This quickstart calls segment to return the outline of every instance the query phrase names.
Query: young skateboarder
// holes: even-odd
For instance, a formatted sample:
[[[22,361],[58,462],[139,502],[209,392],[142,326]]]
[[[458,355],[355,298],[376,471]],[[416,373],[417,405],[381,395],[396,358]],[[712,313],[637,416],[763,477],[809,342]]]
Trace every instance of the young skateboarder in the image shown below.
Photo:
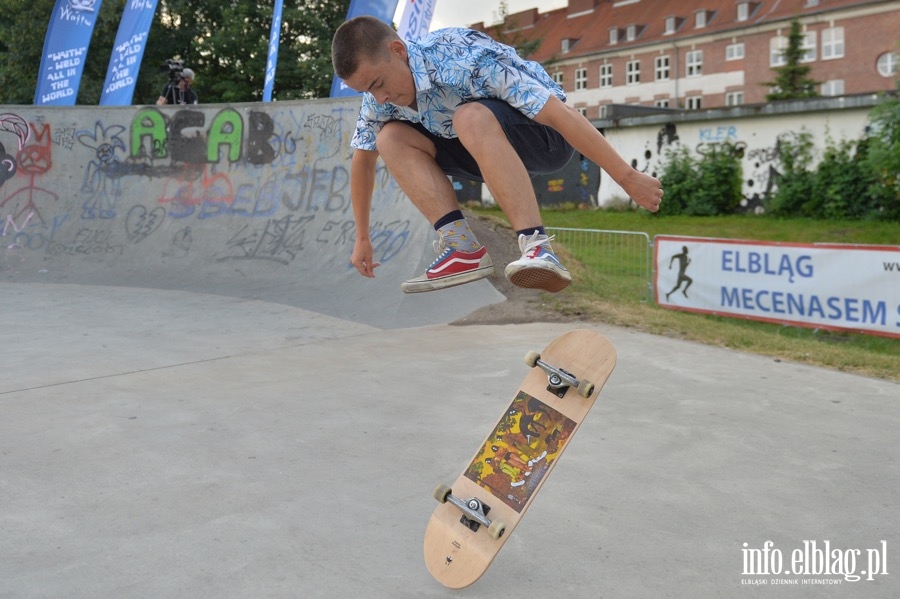
[[[374,277],[373,248],[369,236],[369,219],[377,158],[379,154],[397,183],[439,234],[434,246],[439,256],[424,273],[401,284],[403,292],[431,291],[472,281],[493,275],[493,265],[486,249],[478,242],[459,209],[448,175],[484,182],[517,233],[522,257],[506,266],[505,274],[514,285],[557,292],[571,283],[571,275],[555,256],[545,233],[530,176],[554,172],[566,165],[576,150],[603,168],[639,206],[657,212],[663,194],[659,180],[631,168],[584,116],[564,103],[566,96],[538,63],[521,59],[511,47],[496,42],[479,31],[455,28],[438,30],[415,41],[403,41],[389,25],[373,17],[363,16],[346,21],[335,33],[331,47],[334,70],[350,88],[364,93],[355,134],[351,142],[351,199],[357,231],[351,262],[362,276]]]

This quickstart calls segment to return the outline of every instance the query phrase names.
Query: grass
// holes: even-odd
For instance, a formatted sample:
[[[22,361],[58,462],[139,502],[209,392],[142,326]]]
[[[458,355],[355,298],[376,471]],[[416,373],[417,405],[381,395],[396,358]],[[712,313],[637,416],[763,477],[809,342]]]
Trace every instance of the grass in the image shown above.
[[[771,324],[739,319],[701,315],[660,308],[647,298],[641,287],[646,276],[630,269],[611,277],[598,274],[604,258],[585,252],[578,244],[559,248],[576,281],[565,295],[548,295],[545,302],[559,312],[578,316],[586,320],[633,328],[650,333],[769,356],[774,359],[808,364],[900,383],[900,339]],[[574,210],[543,210],[544,224],[549,227],[643,232],[651,235],[674,235],[808,243],[816,242],[895,245],[900,242],[900,224],[886,222],[805,220],[750,216],[706,217],[660,217],[643,212],[586,211]],[[479,215],[506,223],[504,215],[497,209],[472,208]]]

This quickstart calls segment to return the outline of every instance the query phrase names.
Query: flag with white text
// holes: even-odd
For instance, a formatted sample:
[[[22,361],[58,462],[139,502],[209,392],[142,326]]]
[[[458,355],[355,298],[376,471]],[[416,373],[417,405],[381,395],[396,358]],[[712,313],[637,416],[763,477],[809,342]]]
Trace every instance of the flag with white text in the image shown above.
[[[127,0],[109,63],[100,101],[100,105],[113,105],[118,106],[131,105],[138,74],[150,29],[157,5],[157,0]]]
[[[34,101],[34,105],[74,105],[77,95],[91,38],[102,0],[56,0],[54,8],[46,32]]]
[[[398,27],[398,33],[402,39],[416,39],[428,33],[434,12],[436,0],[404,0],[405,5],[402,14],[400,23]]]

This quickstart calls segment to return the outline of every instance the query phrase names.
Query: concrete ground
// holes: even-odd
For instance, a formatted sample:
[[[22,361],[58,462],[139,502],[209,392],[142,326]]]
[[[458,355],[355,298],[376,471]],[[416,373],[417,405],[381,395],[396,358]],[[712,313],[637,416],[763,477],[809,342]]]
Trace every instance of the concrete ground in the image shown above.
[[[224,598],[635,597],[900,597],[898,478],[900,387],[895,384],[604,326],[571,323],[378,328],[279,304],[186,292],[113,287],[8,283],[4,287],[0,335],[0,598],[220,599]],[[490,569],[475,585],[461,591],[449,591],[430,578],[422,559],[422,541],[436,483],[453,481],[525,376],[524,353],[577,326],[590,326],[608,335],[618,349],[618,367],[563,459]],[[752,576],[744,570],[750,555],[781,571],[781,575]],[[822,561],[843,575],[825,575]]]

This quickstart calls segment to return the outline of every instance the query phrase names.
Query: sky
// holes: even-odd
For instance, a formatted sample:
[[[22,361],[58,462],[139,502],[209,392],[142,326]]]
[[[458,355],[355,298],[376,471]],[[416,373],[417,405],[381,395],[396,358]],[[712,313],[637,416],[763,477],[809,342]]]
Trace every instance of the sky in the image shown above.
[[[465,26],[480,22],[490,25],[495,23],[499,14],[500,0],[436,0],[435,11],[431,25],[431,31],[442,27]],[[541,13],[566,6],[568,0],[507,0],[507,10],[511,14],[537,7]],[[398,10],[394,21],[399,24],[404,2],[399,2]]]

